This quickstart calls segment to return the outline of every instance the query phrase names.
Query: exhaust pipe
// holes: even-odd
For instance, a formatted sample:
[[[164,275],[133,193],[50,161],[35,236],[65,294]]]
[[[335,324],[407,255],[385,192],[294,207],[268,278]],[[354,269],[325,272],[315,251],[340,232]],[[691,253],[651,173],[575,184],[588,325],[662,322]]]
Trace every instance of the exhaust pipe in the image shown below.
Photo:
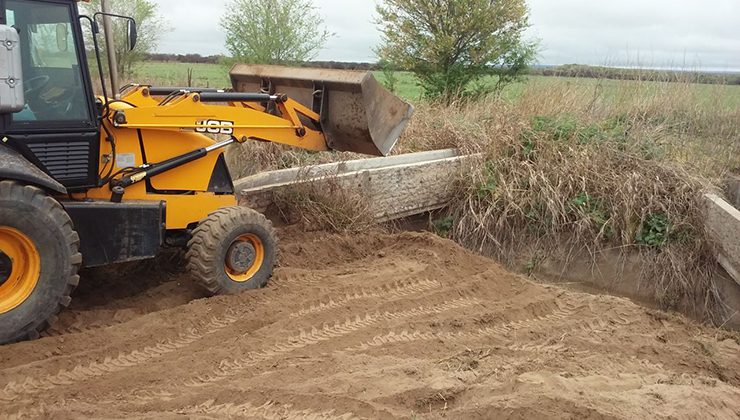
[[[104,14],[103,19],[104,32],[106,47],[111,83],[112,93],[115,99],[120,99],[119,86],[119,80],[117,60],[115,49],[115,42],[111,18],[109,15],[111,12],[108,0],[101,0],[101,10]]]

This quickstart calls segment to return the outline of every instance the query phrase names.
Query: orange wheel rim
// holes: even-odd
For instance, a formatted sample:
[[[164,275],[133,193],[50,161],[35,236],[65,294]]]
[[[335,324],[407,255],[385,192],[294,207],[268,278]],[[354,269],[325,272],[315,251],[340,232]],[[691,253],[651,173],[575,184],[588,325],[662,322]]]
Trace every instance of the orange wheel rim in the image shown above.
[[[40,275],[41,259],[36,247],[29,237],[16,229],[0,225],[0,248],[3,260],[10,263],[10,269],[0,280],[0,314],[6,313],[18,307],[30,297],[37,284]]]
[[[244,249],[245,244],[252,248],[245,248],[249,250],[246,262],[242,259],[238,265],[229,259],[235,258],[227,255],[226,259],[225,270],[230,279],[236,282],[246,282],[252,279],[262,266],[265,258],[265,251],[263,241],[256,235],[251,233],[242,235],[236,238],[229,247],[230,251],[236,247]],[[253,250],[253,256],[251,253]],[[239,265],[239,267],[234,266]]]

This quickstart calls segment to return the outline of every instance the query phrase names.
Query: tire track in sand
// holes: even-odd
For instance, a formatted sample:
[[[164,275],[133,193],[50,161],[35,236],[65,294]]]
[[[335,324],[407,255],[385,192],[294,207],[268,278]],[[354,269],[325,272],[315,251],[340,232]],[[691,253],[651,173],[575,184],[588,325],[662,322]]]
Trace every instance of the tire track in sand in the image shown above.
[[[399,331],[391,331],[385,334],[376,336],[372,339],[355,346],[345,348],[340,352],[359,352],[390,345],[420,341],[443,340],[472,340],[490,337],[500,336],[523,329],[533,329],[541,324],[552,323],[558,323],[558,333],[566,334],[571,331],[580,330],[588,333],[605,327],[611,324],[628,325],[632,322],[626,315],[618,314],[606,318],[600,314],[589,319],[578,319],[573,323],[563,322],[588,305],[577,305],[570,303],[563,304],[556,302],[558,309],[549,314],[527,319],[509,322],[491,327],[480,328],[472,331],[441,332],[431,331],[424,332],[420,331],[409,332],[405,330]],[[516,348],[529,348],[527,344],[519,344]],[[563,325],[570,325],[563,330]],[[538,347],[533,343],[531,348]]]
[[[202,387],[237,375],[248,368],[282,355],[336,338],[346,336],[384,321],[390,321],[427,315],[439,314],[450,310],[462,308],[478,304],[479,299],[464,297],[429,306],[421,306],[411,309],[394,312],[378,312],[345,320],[345,322],[331,325],[325,324],[319,327],[312,327],[310,331],[301,330],[299,334],[292,336],[280,343],[275,344],[267,349],[247,354],[244,360],[224,359],[219,362],[217,367],[210,374],[185,381],[185,385],[189,387]]]
[[[557,333],[564,336],[574,331],[581,331],[589,335],[609,325],[617,324],[623,326],[630,325],[633,321],[626,314],[616,313],[606,317],[598,315],[588,319],[578,319],[574,322],[562,322],[587,305],[575,305],[569,304],[548,315],[507,323],[494,327],[481,328],[473,331],[450,332],[392,331],[355,346],[344,348],[336,353],[345,353],[360,352],[392,345],[434,340],[459,341],[499,336],[504,332],[512,332],[519,329],[530,328],[538,324],[553,321],[558,322],[558,326],[568,326],[564,329],[558,329]],[[590,366],[591,373],[615,378],[622,374],[660,374],[670,377],[670,381],[677,384],[693,385],[696,383],[705,384],[715,378],[676,371],[660,363],[656,363],[648,359],[617,353],[610,353],[610,359],[604,361],[603,354],[577,345],[553,342],[551,337],[544,341],[499,345],[494,347],[505,349],[515,353],[524,352],[542,354],[567,354]],[[594,361],[593,365],[589,362]]]
[[[45,404],[41,404],[33,407],[27,408],[22,411],[15,413],[5,413],[4,415],[6,420],[13,420],[36,419],[43,419],[50,418],[50,410]]]
[[[238,315],[226,315],[220,318],[215,318],[203,327],[180,334],[176,339],[169,339],[156,345],[134,350],[124,354],[119,354],[116,358],[107,357],[101,362],[94,362],[87,365],[80,364],[69,370],[62,370],[56,374],[36,379],[27,377],[23,382],[10,382],[0,392],[0,401],[12,401],[22,395],[31,395],[95,378],[132,368],[185,347],[199,340],[208,335],[213,334],[225,329],[244,317],[245,313]],[[404,297],[436,288],[440,286],[440,282],[425,280],[405,284],[398,282],[389,287],[381,287],[371,291],[362,291],[351,294],[346,294],[344,298],[334,301],[330,300],[327,304],[321,303],[302,310],[311,313],[319,313],[334,308],[352,300],[365,298]],[[287,288],[287,283],[298,283],[315,282],[311,275],[288,275],[289,282],[277,282],[277,289]],[[255,300],[260,304],[269,303],[277,298],[273,296],[262,295]],[[291,313],[291,317],[298,316]]]
[[[257,407],[249,402],[240,404],[229,403],[221,404],[215,404],[215,400],[210,400],[202,404],[177,410],[173,413],[188,415],[213,415],[219,418],[235,418],[256,417],[268,420],[302,419],[309,420],[353,420],[361,418],[352,413],[337,414],[334,410],[328,410],[320,412],[308,409],[294,409],[292,405],[279,405],[275,402],[269,401]]]
[[[111,373],[123,371],[183,348],[203,338],[226,328],[243,318],[244,314],[227,314],[221,317],[214,318],[201,328],[194,328],[187,332],[179,334],[177,338],[166,340],[155,345],[146,347],[122,354],[114,358],[107,357],[101,362],[93,362],[86,365],[78,365],[68,370],[63,370],[55,374],[36,379],[28,378],[22,382],[10,382],[0,392],[0,401],[11,402],[21,395],[36,394],[63,386],[67,386],[93,378],[100,377]]]
[[[439,281],[433,281],[426,279],[417,282],[405,283],[397,282],[390,286],[382,286],[372,290],[361,289],[347,293],[343,296],[336,298],[330,298],[326,303],[320,302],[290,314],[289,316],[292,318],[315,314],[339,307],[356,300],[378,298],[387,296],[390,297],[400,298],[442,287]]]
[[[312,273],[305,273],[299,269],[297,273],[290,272],[288,273],[281,273],[275,276],[271,281],[268,289],[271,293],[265,293],[251,296],[247,302],[249,305],[260,306],[284,300],[285,296],[275,295],[279,291],[288,291],[295,290],[290,286],[303,285],[310,285],[320,283],[320,278]],[[56,330],[49,336],[62,336],[66,334],[87,333],[102,329],[116,326],[121,324],[104,325],[87,327],[80,327],[67,330]],[[203,336],[217,332],[245,317],[254,310],[248,309],[227,325],[218,329],[204,332]],[[119,354],[118,359],[128,359],[133,355],[143,352],[151,352],[147,346],[146,348],[133,350],[125,354]],[[18,371],[23,369],[27,366],[41,362],[37,360],[32,362],[26,363],[5,369],[7,371]],[[169,339],[162,343],[156,345],[155,347],[167,346],[173,342],[180,341],[181,337],[174,339]],[[12,382],[5,386],[17,387],[19,385]],[[3,401],[3,390],[0,388],[0,401]],[[211,323],[220,323],[216,318],[212,318]],[[199,326],[191,329],[199,330],[205,326]],[[75,366],[72,370],[80,368],[82,366]],[[68,355],[65,357],[73,357],[74,353]],[[163,309],[165,310],[172,310],[176,308]],[[149,314],[141,314],[141,316],[145,316]],[[223,319],[229,319],[228,315]],[[46,377],[51,379],[52,375]]]
[[[127,308],[113,309],[109,311],[114,314],[109,316],[109,321],[93,325],[86,325],[86,321],[83,319],[85,312],[95,312],[99,307],[92,307],[88,309],[77,312],[67,311],[66,316],[73,319],[71,325],[64,327],[54,326],[44,335],[51,336],[62,336],[70,334],[75,334],[91,332],[105,328],[125,323],[115,320],[115,313]],[[286,268],[277,273],[270,281],[266,288],[274,293],[278,291],[289,290],[294,287],[299,286],[303,287],[320,283],[320,277],[313,273],[305,272],[305,270],[291,269]],[[278,297],[261,295],[255,298],[255,302],[260,304],[272,302]],[[139,314],[135,317],[144,316],[157,310]],[[175,309],[176,306],[168,308],[162,308],[161,310]],[[119,304],[124,300],[119,300]]]
[[[273,276],[270,280],[267,287],[283,288],[293,286],[302,286],[320,284],[322,278],[318,273],[309,271],[309,270],[286,267],[284,268],[278,268]]]

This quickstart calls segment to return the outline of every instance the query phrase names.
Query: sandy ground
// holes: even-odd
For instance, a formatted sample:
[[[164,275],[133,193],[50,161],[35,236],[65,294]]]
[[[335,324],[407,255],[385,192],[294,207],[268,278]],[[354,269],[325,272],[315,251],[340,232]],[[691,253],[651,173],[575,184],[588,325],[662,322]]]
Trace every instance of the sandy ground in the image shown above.
[[[167,271],[173,262],[118,267],[118,273],[103,271],[86,272],[71,310],[62,315],[55,331],[41,340],[0,347],[0,417],[95,418],[424,418],[740,418],[740,335],[703,327],[677,316],[647,309],[620,298],[584,294],[537,284],[503,270],[495,263],[429,234],[371,234],[351,237],[283,232],[280,266],[268,288],[239,296],[207,298],[180,273]]]

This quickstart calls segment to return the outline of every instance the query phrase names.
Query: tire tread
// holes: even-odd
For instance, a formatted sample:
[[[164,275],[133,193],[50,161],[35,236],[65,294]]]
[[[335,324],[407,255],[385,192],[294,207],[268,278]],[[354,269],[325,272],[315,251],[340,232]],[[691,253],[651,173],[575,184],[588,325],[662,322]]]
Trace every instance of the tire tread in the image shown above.
[[[199,284],[212,295],[224,294],[225,290],[221,282],[223,274],[218,269],[219,250],[221,243],[220,238],[228,235],[231,229],[243,225],[257,225],[265,228],[271,240],[277,245],[277,235],[271,222],[261,213],[247,207],[236,206],[222,208],[213,212],[196,227],[188,244],[188,250],[186,254],[187,269]]]
[[[36,339],[57,320],[57,315],[70,304],[72,293],[79,283],[78,271],[82,263],[82,256],[79,250],[79,235],[74,231],[72,222],[69,216],[58,201],[48,195],[42,189],[29,185],[22,185],[14,181],[0,181],[0,197],[10,200],[29,203],[48,215],[63,233],[70,256],[68,271],[64,274],[66,286],[62,294],[56,297],[55,302],[50,302],[54,307],[50,315],[44,319],[40,319],[28,324],[20,329],[16,337],[9,341],[13,342]]]

